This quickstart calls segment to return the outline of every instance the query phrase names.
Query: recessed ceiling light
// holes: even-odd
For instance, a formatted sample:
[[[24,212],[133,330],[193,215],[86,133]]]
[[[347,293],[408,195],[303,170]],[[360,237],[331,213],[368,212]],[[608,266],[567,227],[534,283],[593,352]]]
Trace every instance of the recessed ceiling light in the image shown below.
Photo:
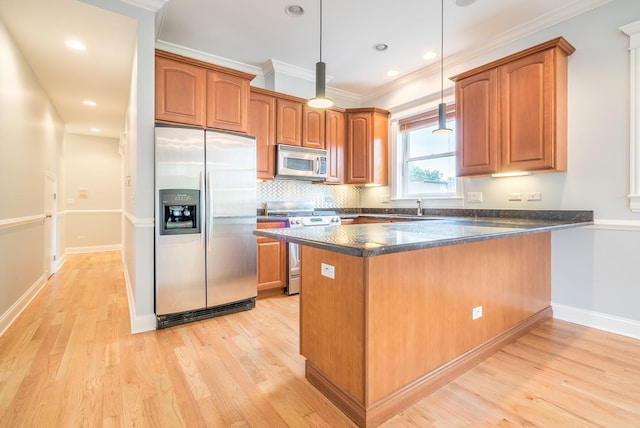
[[[90,131],[95,132],[97,133],[101,131],[99,128],[90,128]]]
[[[289,5],[285,7],[285,12],[287,15],[296,17],[301,16],[304,14],[304,9],[299,5],[293,4]]]
[[[393,77],[398,75],[400,73],[396,70],[392,69],[393,70],[390,70],[385,74],[389,77]]]
[[[385,43],[378,43],[373,46],[373,50],[380,52],[385,51],[389,48],[389,45]]]
[[[84,100],[83,103],[84,104],[88,106],[95,106],[97,105],[96,102],[89,100]]]
[[[86,50],[86,46],[82,43],[76,40],[67,40],[66,42],[65,40],[65,45],[70,48],[75,50],[79,50],[83,51]]]
[[[435,58],[438,55],[434,52],[432,51],[428,51],[430,52],[426,52],[423,56],[423,59],[427,60]]]

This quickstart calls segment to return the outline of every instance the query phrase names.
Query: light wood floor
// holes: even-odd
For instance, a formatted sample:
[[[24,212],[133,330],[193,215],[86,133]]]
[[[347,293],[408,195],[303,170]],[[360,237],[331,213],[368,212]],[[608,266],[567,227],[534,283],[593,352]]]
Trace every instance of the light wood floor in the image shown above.
[[[351,422],[304,379],[304,360],[298,353],[298,297],[277,297],[259,301],[255,310],[131,336],[125,288],[119,253],[102,253],[87,255],[73,255],[0,340],[0,427],[352,427]],[[554,320],[541,326],[452,382],[385,423],[383,427],[640,427],[640,341]]]

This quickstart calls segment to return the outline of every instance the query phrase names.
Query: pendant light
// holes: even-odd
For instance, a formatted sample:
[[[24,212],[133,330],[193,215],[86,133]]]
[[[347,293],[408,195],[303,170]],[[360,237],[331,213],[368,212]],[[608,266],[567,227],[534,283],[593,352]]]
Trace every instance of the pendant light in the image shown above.
[[[444,0],[442,0],[441,3],[441,102],[438,107],[438,128],[432,131],[434,135],[435,134],[449,134],[453,130],[446,127],[446,103],[444,103],[444,61],[444,54],[443,49],[444,41]]]
[[[330,107],[334,104],[333,101],[325,96],[326,76],[326,64],[322,60],[322,0],[320,0],[320,55],[319,62],[316,63],[316,94],[315,98],[309,100],[307,103],[310,107],[319,108],[326,108]]]

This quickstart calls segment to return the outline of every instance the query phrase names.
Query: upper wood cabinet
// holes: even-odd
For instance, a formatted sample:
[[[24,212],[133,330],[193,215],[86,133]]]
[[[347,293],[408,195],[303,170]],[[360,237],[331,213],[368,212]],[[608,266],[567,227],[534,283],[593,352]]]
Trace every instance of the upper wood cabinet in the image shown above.
[[[303,105],[302,102],[287,98],[277,97],[276,102],[276,144],[283,144],[301,146],[302,142]]]
[[[248,133],[256,138],[256,147],[257,157],[256,162],[258,179],[269,180],[273,179],[275,174],[275,151],[276,129],[276,99],[270,94],[261,92],[259,89],[252,88],[250,93],[249,110]]]
[[[209,128],[222,129],[244,133],[248,132],[248,105],[250,89],[250,81],[245,78],[228,74],[223,72],[207,70],[206,125]]]
[[[327,174],[326,183],[337,184],[344,184],[345,168],[346,140],[346,133],[345,112],[334,110],[326,110],[325,115],[325,148],[327,151]]]
[[[191,125],[244,133],[248,132],[249,83],[256,76],[156,49],[155,110],[156,121]]]
[[[302,141],[301,145],[304,147],[320,149],[325,149],[325,109],[318,109],[310,107],[306,104],[302,104],[303,119],[302,128]]]
[[[367,184],[388,185],[388,111],[376,108],[347,109],[347,147],[346,184]]]
[[[204,127],[205,121],[205,100],[206,70],[194,65],[188,64],[168,58],[156,57],[155,66],[155,116],[156,120],[180,123]]]
[[[567,58],[575,49],[564,38],[557,38],[451,78],[456,82],[456,109],[458,176],[486,175],[498,172],[523,171],[567,171]]]

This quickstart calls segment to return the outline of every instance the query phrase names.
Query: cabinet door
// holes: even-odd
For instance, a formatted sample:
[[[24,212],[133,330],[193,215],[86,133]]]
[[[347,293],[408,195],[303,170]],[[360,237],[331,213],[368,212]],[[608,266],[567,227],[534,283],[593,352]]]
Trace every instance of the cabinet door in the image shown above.
[[[302,142],[302,146],[311,148],[324,149],[325,147],[325,110],[312,108],[305,104],[303,104],[303,118],[302,129],[303,133]]]
[[[326,183],[340,184],[344,183],[344,162],[346,146],[346,138],[345,115],[342,111],[327,110],[325,118],[326,120],[325,127],[326,131],[325,136],[325,148],[327,151],[327,176]]]
[[[555,167],[555,127],[554,118],[556,113],[553,50],[546,50],[503,65],[498,69],[500,86],[501,132],[501,170],[531,170],[550,169]]]
[[[373,131],[371,126],[372,116],[370,113],[349,113],[347,126],[348,132],[347,155],[347,183],[352,184],[364,184],[369,182],[369,171],[371,155],[371,146],[370,142],[373,137]]]
[[[277,113],[276,114],[276,144],[284,144],[300,146],[302,141],[302,103],[290,100],[278,98],[276,102]]]
[[[249,81],[243,78],[209,70],[207,71],[206,100],[206,126],[210,128],[226,130],[237,132],[246,133],[248,129],[248,122],[247,109],[249,97]]]
[[[284,288],[286,284],[286,244],[276,240],[262,237],[258,237],[257,242],[257,287],[258,291],[279,288]]]
[[[284,289],[287,283],[287,274],[286,270],[287,254],[287,243],[264,237],[257,236],[257,289],[260,291],[280,288]],[[285,227],[287,223],[279,222],[270,222],[268,223],[258,223],[256,227],[260,229],[267,228],[274,228]]]
[[[457,176],[480,175],[487,175],[498,171],[499,143],[499,136],[497,102],[498,98],[497,71],[493,69],[469,77],[456,82],[456,96]]]
[[[205,121],[205,85],[206,71],[200,67],[165,58],[156,57],[155,68],[155,120],[194,125],[204,127]]]
[[[256,138],[256,147],[257,157],[256,161],[257,173],[257,178],[262,179],[269,180],[274,178],[275,170],[275,131],[276,125],[275,116],[276,101],[273,96],[252,92],[250,95],[248,133]]]

